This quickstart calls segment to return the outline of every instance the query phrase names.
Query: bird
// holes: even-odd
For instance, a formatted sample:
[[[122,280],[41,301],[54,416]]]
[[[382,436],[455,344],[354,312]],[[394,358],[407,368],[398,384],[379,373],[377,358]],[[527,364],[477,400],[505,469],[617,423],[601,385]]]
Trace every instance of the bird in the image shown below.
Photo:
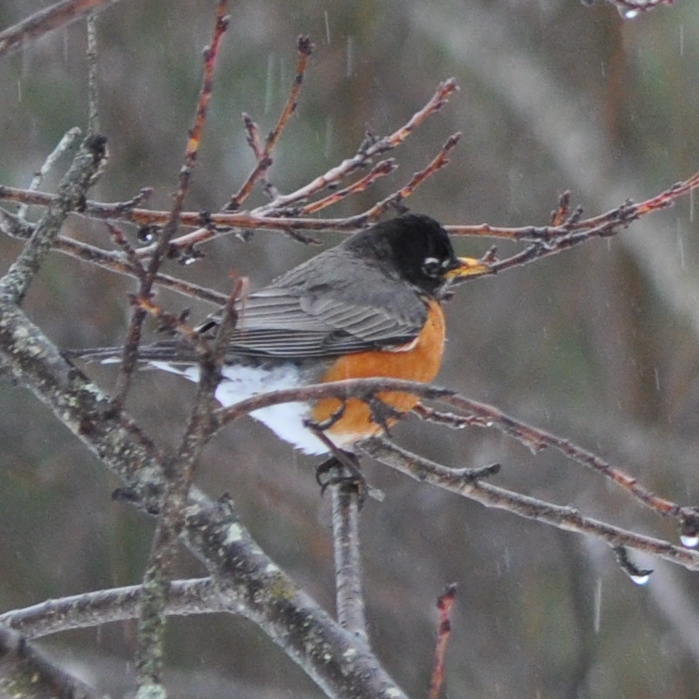
[[[237,322],[229,341],[215,397],[225,407],[250,397],[275,390],[353,378],[393,378],[428,383],[435,378],[441,366],[446,334],[443,301],[452,294],[449,289],[455,280],[489,271],[486,263],[472,258],[457,257],[445,228],[428,215],[408,213],[371,225],[287,272],[264,287],[237,301]],[[385,391],[376,396],[388,412],[379,418],[375,406],[358,398],[325,398],[312,402],[288,402],[251,411],[251,417],[265,424],[280,438],[309,455],[352,453],[357,442],[382,433],[418,403],[417,395]],[[171,339],[139,347],[139,361],[158,369],[176,374],[196,383],[201,371],[192,345]],[[106,364],[121,361],[121,347],[72,351],[71,356]],[[214,336],[225,312],[220,308],[194,329],[204,338]]]

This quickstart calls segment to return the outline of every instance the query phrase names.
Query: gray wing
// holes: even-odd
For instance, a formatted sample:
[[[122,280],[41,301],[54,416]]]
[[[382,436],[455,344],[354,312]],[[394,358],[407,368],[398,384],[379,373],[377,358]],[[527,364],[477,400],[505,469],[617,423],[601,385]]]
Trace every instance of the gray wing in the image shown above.
[[[419,332],[427,313],[425,305],[416,296],[410,301],[418,303],[411,314],[396,315],[391,308],[346,302],[336,298],[336,294],[323,293],[296,295],[283,289],[268,288],[250,296],[240,307],[238,323],[230,344],[230,350],[236,353],[298,358],[309,357],[328,357],[346,353],[399,345],[411,341]]]
[[[347,353],[394,347],[410,342],[417,336],[427,317],[427,306],[416,290],[398,280],[388,280],[383,271],[347,256],[340,246],[324,253],[295,268],[268,286],[249,295],[238,304],[238,321],[230,342],[229,351],[230,355],[296,359],[332,357]],[[191,361],[193,354],[191,346],[181,340],[168,340],[139,348],[142,360]],[[105,348],[96,350],[81,350],[70,355],[104,361],[119,356],[119,348]],[[221,317],[218,312],[213,314],[196,329],[205,336],[214,333]]]
[[[341,248],[335,248],[294,269],[265,288],[251,294],[240,303],[238,323],[231,341],[230,350],[234,353],[294,358],[335,356],[346,353],[397,346],[412,341],[420,331],[427,317],[427,306],[417,292],[400,280],[388,280],[382,269],[367,267],[366,262],[346,257]],[[200,328],[208,332],[216,326],[219,315],[214,314]]]

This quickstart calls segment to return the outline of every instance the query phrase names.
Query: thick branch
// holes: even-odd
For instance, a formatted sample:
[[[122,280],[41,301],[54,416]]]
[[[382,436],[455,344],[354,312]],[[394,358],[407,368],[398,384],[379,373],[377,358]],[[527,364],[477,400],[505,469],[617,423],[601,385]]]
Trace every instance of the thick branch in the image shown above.
[[[368,640],[364,600],[362,592],[359,529],[359,512],[360,504],[358,490],[354,484],[341,481],[331,486],[333,537],[334,546],[337,619],[341,626],[363,640]]]
[[[229,508],[198,495],[188,507],[183,536],[185,543],[205,564],[220,586],[228,604],[237,610],[244,605],[247,615],[276,643],[332,698],[381,697],[401,699],[404,695],[360,641],[342,629],[286,576],[257,546]],[[108,398],[78,370],[67,362],[41,332],[15,307],[0,297],[0,367],[29,389],[118,477],[125,482],[133,499],[143,509],[153,511],[158,507],[164,484],[162,472],[165,456],[133,422],[123,414],[110,415]]]
[[[29,638],[36,638],[69,630],[94,627],[107,623],[132,619],[138,616],[139,606],[143,591],[142,584],[124,587],[107,589],[46,601],[26,608],[9,611],[0,615],[0,622]],[[216,584],[211,577],[199,579],[172,581],[169,586],[166,609],[168,615],[192,615],[237,610],[223,602]]]

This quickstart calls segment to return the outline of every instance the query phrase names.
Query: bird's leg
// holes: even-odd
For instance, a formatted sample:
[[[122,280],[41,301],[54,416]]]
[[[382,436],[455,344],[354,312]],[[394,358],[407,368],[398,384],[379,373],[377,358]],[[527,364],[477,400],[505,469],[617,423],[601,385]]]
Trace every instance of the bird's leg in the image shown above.
[[[321,463],[316,469],[316,481],[321,487],[322,495],[330,485],[340,485],[344,487],[350,487],[356,490],[358,494],[360,506],[364,503],[368,490],[368,486],[359,464],[358,458],[353,454],[336,448],[332,456]]]
[[[384,433],[390,437],[390,428],[393,423],[403,417],[405,413],[397,410],[387,402],[376,396],[371,396],[365,400],[370,409],[373,421],[381,428]]]
[[[367,484],[356,456],[339,448],[325,435],[324,430],[336,422],[339,418],[338,413],[344,411],[344,407],[321,424],[305,419],[304,424],[331,452],[332,456],[317,467],[316,472],[316,480],[321,487],[321,493],[324,493],[328,486],[339,484],[349,485],[355,487],[359,493],[360,503],[364,500],[367,490]],[[328,475],[331,471],[336,471],[336,475]],[[330,425],[325,426],[328,421],[332,421]]]
[[[318,431],[323,432],[331,428],[344,416],[346,409],[346,402],[343,401],[339,408],[326,419],[318,422],[308,419],[304,420],[304,426],[312,431],[317,435]]]

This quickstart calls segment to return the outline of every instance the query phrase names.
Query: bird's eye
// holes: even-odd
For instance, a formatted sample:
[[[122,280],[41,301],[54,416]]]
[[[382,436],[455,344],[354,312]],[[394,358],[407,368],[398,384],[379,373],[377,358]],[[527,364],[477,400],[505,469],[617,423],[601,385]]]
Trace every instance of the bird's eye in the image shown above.
[[[424,259],[423,264],[423,271],[426,276],[431,277],[438,277],[443,272],[442,265],[438,259],[433,257],[429,257]]]

